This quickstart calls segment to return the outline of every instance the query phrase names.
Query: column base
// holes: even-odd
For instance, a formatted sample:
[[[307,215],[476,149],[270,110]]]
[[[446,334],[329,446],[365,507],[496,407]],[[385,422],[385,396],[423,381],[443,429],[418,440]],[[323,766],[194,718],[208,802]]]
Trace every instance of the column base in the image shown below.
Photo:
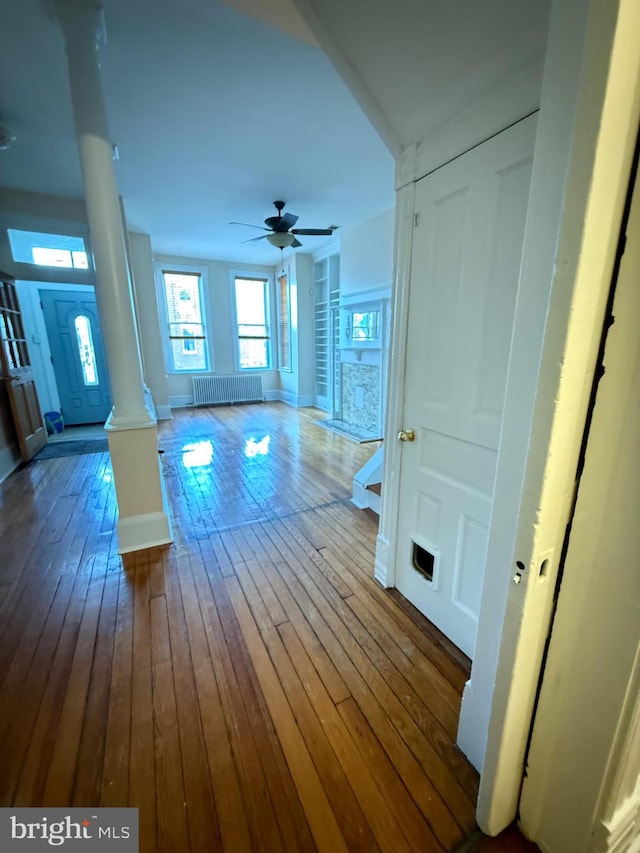
[[[127,427],[113,424],[113,419],[107,424],[107,435],[112,464],[119,515],[117,526],[119,545],[118,551],[122,554],[168,544],[173,541],[163,476],[158,452],[157,433],[155,420],[144,424],[132,423]]]
[[[118,554],[125,554],[148,548],[171,544],[173,540],[171,528],[168,516],[164,511],[119,519],[117,525],[118,543],[119,541]]]

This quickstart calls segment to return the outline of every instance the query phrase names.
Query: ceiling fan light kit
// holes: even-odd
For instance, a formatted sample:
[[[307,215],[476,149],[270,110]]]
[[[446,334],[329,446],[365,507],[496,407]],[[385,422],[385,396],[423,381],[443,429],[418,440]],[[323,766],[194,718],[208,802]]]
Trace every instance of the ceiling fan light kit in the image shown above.
[[[282,249],[290,247],[294,241],[294,235],[288,232],[277,232],[265,235],[270,244],[277,248]]]
[[[322,236],[331,236],[338,226],[321,229],[313,228],[297,229],[293,227],[298,219],[297,215],[282,212],[285,206],[285,202],[277,199],[274,203],[278,215],[269,217],[264,220],[266,227],[240,222],[231,222],[230,224],[256,228],[268,232],[257,237],[242,242],[245,243],[255,242],[266,238],[271,245],[282,250],[289,247],[296,248],[302,245],[295,235]]]

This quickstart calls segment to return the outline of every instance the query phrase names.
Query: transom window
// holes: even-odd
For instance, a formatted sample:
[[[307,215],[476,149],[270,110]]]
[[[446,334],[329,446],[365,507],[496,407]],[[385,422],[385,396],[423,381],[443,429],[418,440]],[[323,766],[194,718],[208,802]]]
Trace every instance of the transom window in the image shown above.
[[[208,370],[208,353],[202,285],[202,276],[198,273],[180,271],[162,270],[162,279],[168,325],[168,332],[171,368],[175,372],[195,372]]]
[[[83,237],[20,230],[16,229],[7,229],[13,260],[17,262],[34,264],[44,266],[81,269],[85,270],[89,268],[89,262]]]
[[[238,365],[240,369],[268,369],[270,365],[270,343],[268,293],[268,279],[234,276],[234,286],[238,347]]]

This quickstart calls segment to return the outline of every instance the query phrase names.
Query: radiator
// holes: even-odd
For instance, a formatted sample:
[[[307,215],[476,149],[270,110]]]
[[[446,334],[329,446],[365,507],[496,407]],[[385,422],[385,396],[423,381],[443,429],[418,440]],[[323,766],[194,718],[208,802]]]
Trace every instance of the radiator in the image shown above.
[[[264,400],[262,375],[231,375],[229,376],[193,376],[193,398],[194,406],[212,405],[228,403],[259,401]]]

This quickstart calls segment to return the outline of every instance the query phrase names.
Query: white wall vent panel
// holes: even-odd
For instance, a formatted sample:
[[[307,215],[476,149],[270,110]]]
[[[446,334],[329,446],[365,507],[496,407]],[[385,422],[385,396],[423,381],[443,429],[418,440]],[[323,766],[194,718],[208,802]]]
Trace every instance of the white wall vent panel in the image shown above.
[[[193,376],[193,398],[194,406],[201,406],[243,402],[264,401],[264,396],[262,375],[250,375],[208,376]]]

